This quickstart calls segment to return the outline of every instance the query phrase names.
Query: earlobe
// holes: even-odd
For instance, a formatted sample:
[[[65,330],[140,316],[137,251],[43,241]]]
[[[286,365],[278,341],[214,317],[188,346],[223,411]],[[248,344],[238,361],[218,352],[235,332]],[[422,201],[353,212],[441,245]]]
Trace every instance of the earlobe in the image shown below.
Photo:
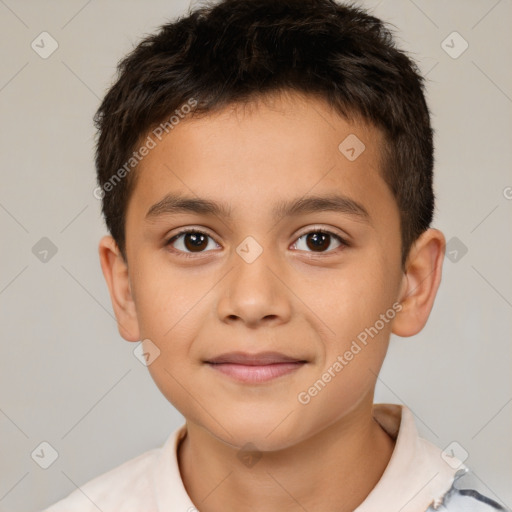
[[[120,334],[126,341],[139,341],[140,337],[135,305],[133,299],[127,265],[123,258],[115,241],[111,236],[104,236],[100,241],[98,250],[99,250],[100,263],[109,291]]]
[[[445,239],[442,233],[436,229],[427,229],[415,242],[411,248],[407,261],[401,287],[399,301],[402,305],[402,309],[393,322],[393,334],[405,337],[419,333],[426,323],[430,314],[441,279],[445,247]]]

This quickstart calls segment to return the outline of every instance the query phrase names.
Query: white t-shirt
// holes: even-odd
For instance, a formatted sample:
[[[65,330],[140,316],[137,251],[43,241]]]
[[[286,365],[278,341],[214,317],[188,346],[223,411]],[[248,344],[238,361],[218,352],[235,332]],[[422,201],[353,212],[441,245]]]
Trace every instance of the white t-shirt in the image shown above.
[[[418,436],[413,416],[409,409],[403,406],[387,404],[375,404],[373,411],[374,418],[395,441],[395,446],[390,460],[380,480],[364,501],[354,512],[426,512],[434,510],[457,512],[487,512],[506,509],[472,489],[461,490],[460,485],[469,473],[466,467],[450,453],[444,453],[437,447]],[[177,457],[177,447],[186,434],[186,424],[173,432],[162,447],[148,451],[79,487],[66,498],[48,508],[45,512],[142,512],[197,512],[196,508],[187,493],[180,475]]]

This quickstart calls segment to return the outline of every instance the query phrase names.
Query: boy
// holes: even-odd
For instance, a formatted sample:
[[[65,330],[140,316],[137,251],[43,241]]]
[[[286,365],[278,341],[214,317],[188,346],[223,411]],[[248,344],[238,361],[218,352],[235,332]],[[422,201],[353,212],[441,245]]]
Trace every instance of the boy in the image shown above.
[[[96,118],[99,134],[96,161],[103,212],[111,235],[100,240],[100,258],[122,338],[140,341],[151,374],[160,390],[187,420],[161,448],[147,452],[81,487],[48,511],[180,511],[261,510],[350,511],[505,510],[467,485],[468,470],[459,461],[418,437],[410,410],[398,405],[373,405],[374,387],[392,334],[409,337],[419,332],[428,319],[441,278],[445,242],[442,233],[430,227],[434,203],[432,187],[433,149],[429,115],[416,66],[396,47],[383,23],[361,10],[326,0],[226,0],[168,25],[144,41],[121,63],[119,78],[104,99]]]

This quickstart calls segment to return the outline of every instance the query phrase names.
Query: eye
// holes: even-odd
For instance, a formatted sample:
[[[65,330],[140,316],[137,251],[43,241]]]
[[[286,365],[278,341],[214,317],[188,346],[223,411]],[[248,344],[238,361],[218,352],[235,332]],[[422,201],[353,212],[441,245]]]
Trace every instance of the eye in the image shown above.
[[[169,239],[166,243],[167,246],[170,245],[178,255],[189,256],[189,254],[206,252],[206,249],[214,249],[220,247],[213,239],[213,238],[206,233],[195,229],[191,229],[189,230],[183,230]]]
[[[173,236],[166,242],[166,246],[171,246],[176,255],[189,257],[195,253],[204,253],[220,247],[211,236],[204,232],[196,229],[183,230]],[[292,247],[297,250],[320,253],[331,252],[340,247],[349,245],[341,236],[324,229],[314,229],[300,236]]]
[[[342,246],[348,246],[348,243],[338,235],[326,230],[320,229],[315,229],[300,236],[293,245],[293,248],[300,250],[304,250],[308,252],[315,252],[319,253],[326,252],[331,252],[335,249]],[[333,243],[337,244],[333,248]]]

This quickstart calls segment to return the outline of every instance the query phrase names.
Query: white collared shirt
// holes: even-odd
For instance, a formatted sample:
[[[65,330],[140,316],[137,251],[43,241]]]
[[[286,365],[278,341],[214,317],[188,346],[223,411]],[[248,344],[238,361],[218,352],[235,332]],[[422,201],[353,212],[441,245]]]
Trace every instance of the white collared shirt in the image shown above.
[[[380,480],[364,501],[353,512],[427,512],[435,510],[442,512],[488,512],[506,509],[472,489],[461,490],[459,485],[469,473],[466,467],[455,457],[450,457],[428,441],[419,437],[412,414],[407,407],[389,404],[375,404],[373,411],[374,418],[395,441],[395,446],[390,460]],[[148,451],[79,487],[66,498],[48,508],[45,512],[110,512],[198,512],[187,493],[180,475],[177,456],[177,451],[180,441],[186,436],[186,424],[172,433],[162,447]]]

